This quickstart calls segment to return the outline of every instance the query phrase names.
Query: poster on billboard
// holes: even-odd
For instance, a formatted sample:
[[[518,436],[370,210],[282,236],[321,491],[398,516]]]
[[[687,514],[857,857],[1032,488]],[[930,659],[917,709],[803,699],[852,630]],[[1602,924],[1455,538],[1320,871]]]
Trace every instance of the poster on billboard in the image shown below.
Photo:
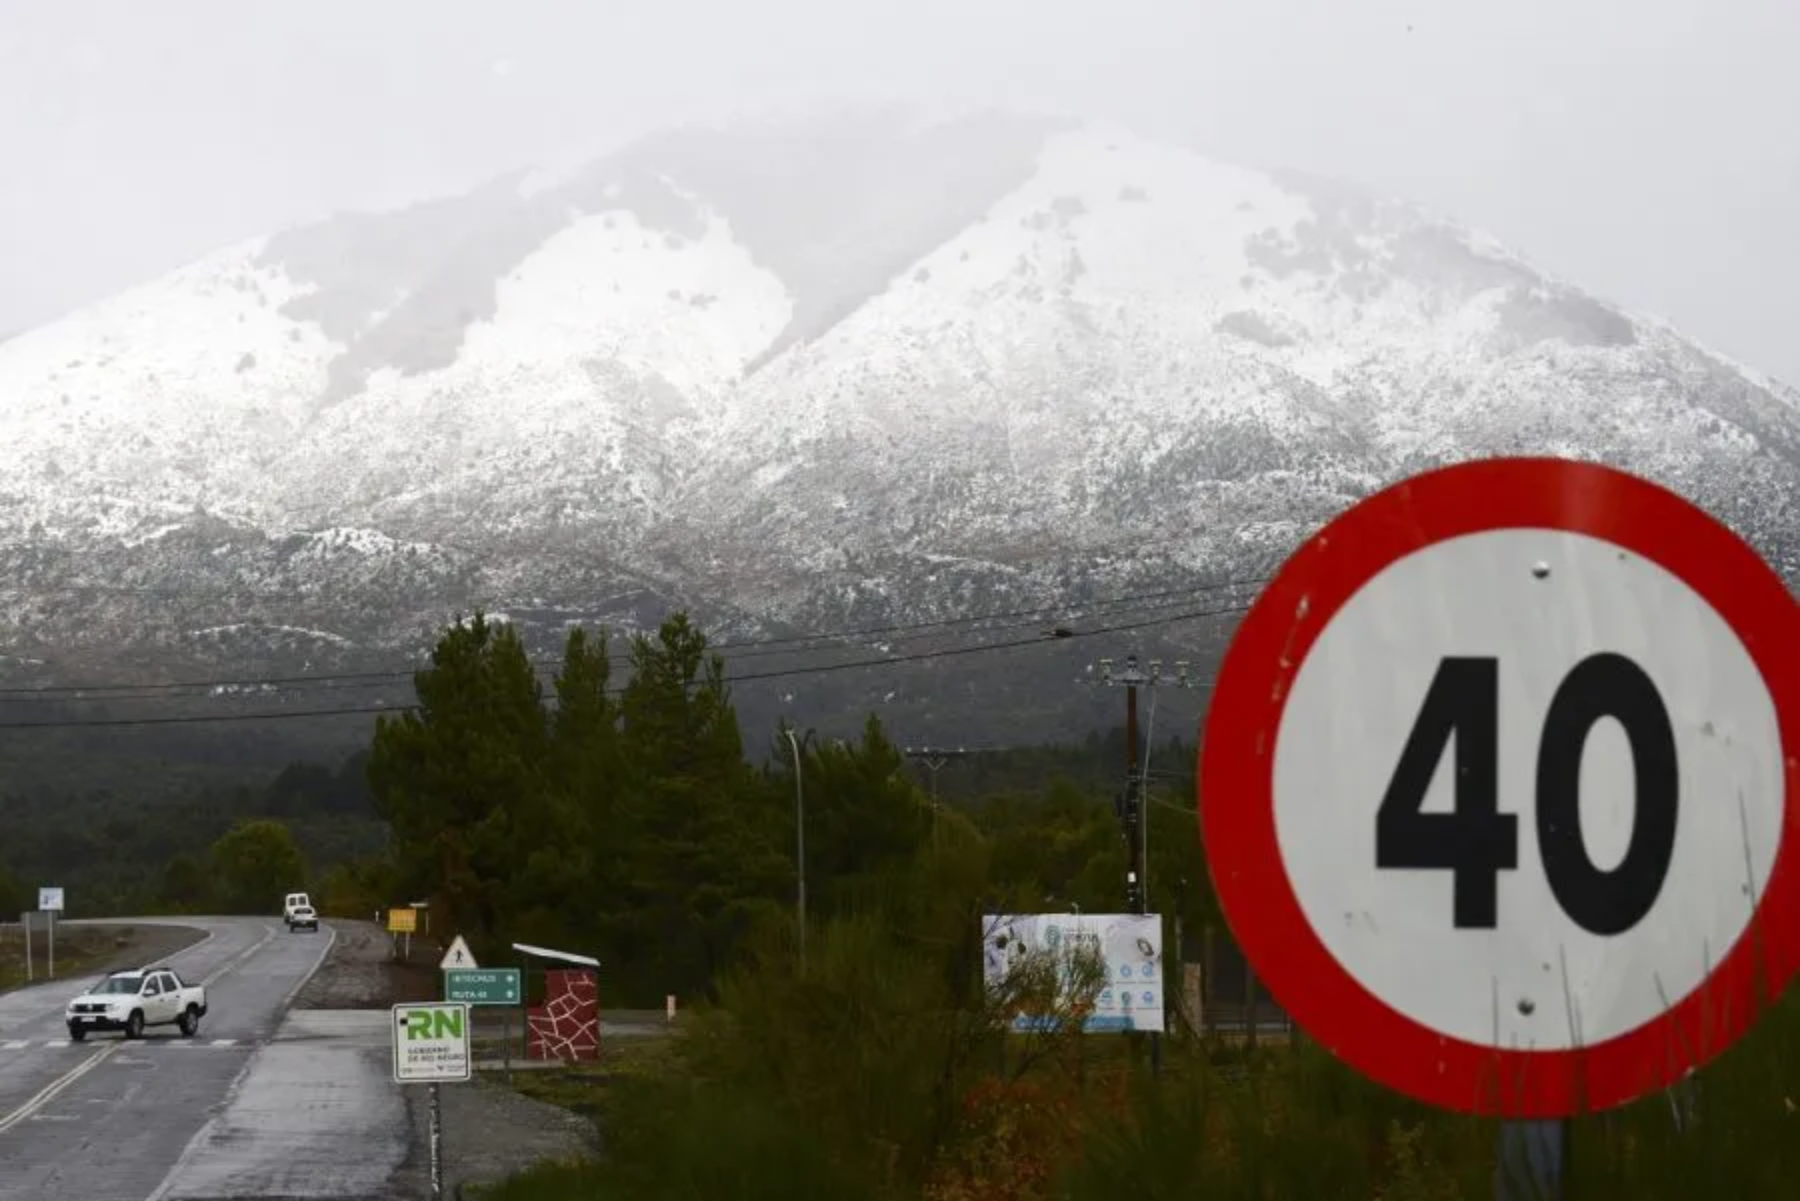
[[[990,993],[1000,990],[1013,969],[1033,955],[1064,958],[1083,945],[1097,953],[1105,972],[1083,1026],[1089,1032],[1164,1031],[1163,944],[1160,914],[1020,914],[1016,915],[983,915],[983,976]],[[1054,1026],[1056,1017],[1015,1013],[1011,1028],[1022,1032]]]

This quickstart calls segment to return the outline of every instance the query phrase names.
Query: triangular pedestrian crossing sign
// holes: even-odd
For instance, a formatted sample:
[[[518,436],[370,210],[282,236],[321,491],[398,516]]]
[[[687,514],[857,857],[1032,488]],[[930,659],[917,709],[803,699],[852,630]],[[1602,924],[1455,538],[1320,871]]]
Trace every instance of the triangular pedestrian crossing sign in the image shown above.
[[[463,937],[459,934],[454,939],[440,964],[441,971],[456,968],[475,968],[479,966]]]

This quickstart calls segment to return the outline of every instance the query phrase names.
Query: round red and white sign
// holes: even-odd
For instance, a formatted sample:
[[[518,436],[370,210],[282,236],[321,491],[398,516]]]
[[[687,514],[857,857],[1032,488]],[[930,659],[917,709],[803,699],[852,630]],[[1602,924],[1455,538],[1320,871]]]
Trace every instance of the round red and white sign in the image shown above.
[[[1743,541],[1697,507],[1657,485],[1597,464],[1547,459],[1497,459],[1460,464],[1408,479],[1358,503],[1298,548],[1263,592],[1233,639],[1215,685],[1200,751],[1199,806],[1206,853],[1223,911],[1257,975],[1302,1028],[1354,1068],[1413,1097],[1458,1111],[1541,1118],[1607,1108],[1671,1084],[1739,1038],[1800,967],[1800,616],[1784,582]]]

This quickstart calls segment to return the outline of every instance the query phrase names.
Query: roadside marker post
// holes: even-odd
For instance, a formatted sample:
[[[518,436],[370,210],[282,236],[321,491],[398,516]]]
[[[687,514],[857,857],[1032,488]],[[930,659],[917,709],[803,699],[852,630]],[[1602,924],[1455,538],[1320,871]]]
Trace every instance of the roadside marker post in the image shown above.
[[[60,886],[39,887],[38,894],[38,908],[47,915],[47,979],[55,980],[55,965],[54,942],[57,915],[65,909],[65,898],[64,889]]]
[[[442,1199],[442,1120],[439,1087],[442,1082],[467,1082],[473,1075],[470,1042],[470,1008],[467,1004],[441,1002],[395,1004],[392,1008],[393,1046],[393,1074],[397,1084],[425,1083],[428,1089],[429,1123],[430,1197]]]
[[[1199,755],[1199,813],[1204,847],[1224,914],[1257,976],[1311,1037],[1373,1080],[1443,1109],[1509,1118],[1501,1158],[1560,1190],[1563,1120],[1674,1087],[1746,1033],[1800,968],[1800,611],[1781,578],[1743,541],[1698,507],[1653,483],[1597,464],[1553,459],[1490,459],[1428,471],[1363,499],[1299,546],[1263,591],[1233,638],[1216,681]]]

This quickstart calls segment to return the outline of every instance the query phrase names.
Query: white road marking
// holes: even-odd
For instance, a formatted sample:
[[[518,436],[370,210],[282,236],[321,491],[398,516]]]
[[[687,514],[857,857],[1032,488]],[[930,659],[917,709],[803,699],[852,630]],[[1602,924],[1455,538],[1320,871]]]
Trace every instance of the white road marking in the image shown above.
[[[80,1064],[55,1080],[11,1113],[0,1120],[0,1133],[4,1133],[28,1118],[111,1055],[123,1044],[114,1044],[96,1052]]]
[[[0,1133],[4,1133],[29,1118],[63,1091],[126,1044],[122,1040],[100,1048],[80,1064],[55,1080],[19,1107],[0,1119]],[[268,925],[262,938],[228,961],[200,982],[202,987],[209,986],[237,967],[274,938],[277,929],[272,925]],[[55,1040],[44,1044],[51,1047],[66,1047],[70,1045],[69,1040]]]
[[[189,1049],[203,1047],[226,1049],[242,1045],[240,1039],[219,1039],[208,1041],[166,1038],[162,1039],[151,1038],[129,1044],[135,1049],[150,1050],[161,1048],[175,1049],[180,1048]],[[35,1047],[65,1049],[75,1045],[71,1040],[47,1040],[35,1043],[27,1040],[13,1040],[0,1044],[0,1050],[11,1051],[29,1050]],[[113,1040],[109,1045],[119,1046],[126,1045],[126,1040]],[[242,1044],[248,1049],[248,1044]]]
[[[150,1195],[145,1201],[164,1201],[183,1172],[198,1156],[208,1137],[217,1127],[221,1118],[244,1085],[257,1061],[257,1055],[245,1056],[243,1066],[228,1087],[224,1098],[216,1108],[212,1116],[192,1137],[157,1188]],[[284,1000],[278,1017],[284,1016],[293,999],[323,965],[337,935],[336,927],[328,927],[331,935],[314,963]],[[271,927],[270,937],[275,933]]]
[[[265,927],[265,934],[261,939],[231,959],[200,982],[202,988],[208,987],[223,977],[252,955],[270,942],[275,935],[275,928],[271,925]]]
[[[278,1017],[284,1015],[297,995],[321,968],[335,943],[338,933],[335,926],[326,926],[328,937],[313,964],[283,999]]]

